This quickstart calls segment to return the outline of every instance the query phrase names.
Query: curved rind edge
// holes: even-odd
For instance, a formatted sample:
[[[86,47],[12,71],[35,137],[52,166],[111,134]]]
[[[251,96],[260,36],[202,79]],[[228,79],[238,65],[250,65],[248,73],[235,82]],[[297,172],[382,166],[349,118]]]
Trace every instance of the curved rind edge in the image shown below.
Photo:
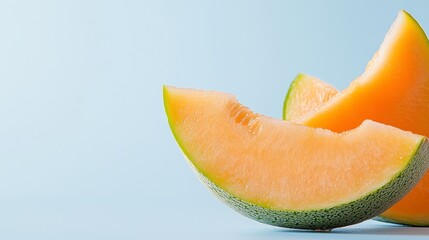
[[[289,101],[288,101],[290,96],[294,89],[294,87],[297,83],[304,75],[303,73],[299,73],[294,79],[289,86],[289,88],[284,100],[283,103],[282,119],[284,120],[288,120],[287,117],[287,108]]]
[[[327,230],[359,223],[376,216],[388,209],[409,192],[419,181],[429,167],[429,142],[425,137],[417,148],[412,158],[403,171],[382,187],[371,193],[355,201],[330,208],[307,211],[287,211],[268,209],[242,200],[225,191],[210,180],[196,169],[192,162],[188,159],[189,163],[207,188],[213,192],[220,200],[239,213],[243,215],[259,222],[275,226],[289,228],[319,230]]]
[[[163,86],[163,95],[164,105],[170,128],[177,143],[187,159],[188,162],[207,188],[213,192],[219,199],[238,212],[243,215],[259,222],[275,226],[291,228],[319,230],[325,230],[355,224],[374,217],[383,212],[389,208],[403,197],[416,184],[424,174],[429,166],[429,145],[428,141],[425,137],[417,148],[412,159],[401,173],[394,177],[390,182],[379,189],[358,200],[328,209],[322,209],[310,211],[287,211],[268,209],[242,200],[223,190],[211,181],[201,172],[195,166],[190,159],[190,155],[182,144],[177,134],[169,117],[168,90],[166,86]],[[383,197],[376,197],[380,194],[382,196],[391,195],[388,201],[383,200]],[[407,185],[407,179],[412,182]],[[379,217],[375,220],[383,221]],[[350,217],[352,215],[353,222]]]

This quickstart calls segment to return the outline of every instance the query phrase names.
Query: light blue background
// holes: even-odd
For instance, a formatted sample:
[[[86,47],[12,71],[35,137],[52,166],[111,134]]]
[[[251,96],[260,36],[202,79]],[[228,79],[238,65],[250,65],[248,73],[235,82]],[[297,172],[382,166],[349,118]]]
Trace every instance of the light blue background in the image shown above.
[[[305,233],[281,230],[254,222],[237,214],[222,204],[203,188],[186,163],[169,130],[163,108],[161,90],[163,84],[205,89],[214,89],[235,94],[241,102],[258,112],[280,118],[283,98],[290,82],[299,71],[318,76],[341,89],[364,70],[366,63],[377,49],[400,8],[409,11],[425,29],[429,29],[429,5],[423,1],[115,1],[68,1],[0,1],[0,239],[203,239],[314,239],[361,239],[363,233],[367,238],[428,237],[429,230],[422,228],[406,228],[369,221],[350,228],[339,229],[335,234]]]

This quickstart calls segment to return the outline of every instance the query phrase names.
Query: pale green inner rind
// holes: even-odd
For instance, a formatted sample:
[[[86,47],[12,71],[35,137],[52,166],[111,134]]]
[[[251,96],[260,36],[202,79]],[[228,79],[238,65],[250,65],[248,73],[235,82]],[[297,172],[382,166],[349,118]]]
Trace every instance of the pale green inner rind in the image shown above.
[[[429,162],[427,156],[429,156],[429,143],[425,138],[418,146],[412,158],[402,172],[395,176],[386,184],[382,187],[357,200],[330,208],[307,211],[299,211],[277,210],[262,207],[240,199],[232,194],[227,192],[212,182],[203,174],[196,170],[201,179],[210,190],[225,203],[238,212],[243,215],[263,223],[281,227],[304,229],[314,229],[319,230],[330,229],[355,224],[376,216],[388,209],[404,196],[415,186],[426,171],[429,166]]]
[[[287,93],[284,100],[283,105],[282,119],[284,120],[288,120],[287,115],[288,117],[287,113],[290,102],[290,98],[292,95],[295,89],[295,85],[297,85],[300,80],[304,75],[301,73],[299,73],[291,83],[290,85]]]
[[[401,10],[404,14],[405,12],[406,17],[410,19],[412,21],[419,27],[420,31],[421,34],[422,32],[422,37],[427,40],[426,41],[428,44],[429,42],[427,36],[424,30],[415,18],[410,14],[406,11],[405,10]]]
[[[163,89],[163,98],[164,106],[166,113],[170,129],[177,143],[184,154],[188,159],[192,159],[189,157],[191,156],[183,145],[175,130],[174,124],[172,123],[169,112],[170,108],[169,104],[168,103],[168,99],[169,95],[167,87],[164,84]]]
[[[281,210],[274,210],[245,201],[224,190],[208,179],[206,174],[198,169],[193,162],[191,155],[182,144],[178,135],[175,130],[174,125],[169,117],[168,91],[165,86],[163,90],[165,108],[171,130],[180,148],[207,187],[215,193],[221,200],[240,213],[257,221],[272,225],[283,227],[309,229],[330,229],[357,223],[373,217],[383,212],[389,208],[406,194],[420,179],[428,168],[429,164],[425,156],[429,156],[429,145],[425,137],[417,146],[409,161],[402,172],[393,177],[387,184],[380,188],[357,200],[330,208],[305,211]]]
[[[198,169],[193,163],[185,148],[184,149],[178,141],[178,143],[191,165],[204,183],[216,196],[236,211],[243,215],[263,223],[281,227],[305,229],[330,229],[358,223],[378,215],[389,208],[404,196],[418,182],[425,172],[429,164],[425,157],[429,155],[429,143],[423,139],[419,146],[402,172],[392,178],[387,184],[380,188],[357,200],[330,208],[305,211],[281,210],[274,210],[245,201],[224,190],[207,178],[205,174]]]
[[[412,222],[412,221],[401,219],[388,218],[383,216],[378,216],[373,219],[375,220],[383,222],[393,223],[406,225],[415,226],[419,226],[423,227],[425,226],[429,226],[429,224],[424,224],[417,221]],[[291,84],[288,91],[283,104],[283,112],[282,117],[283,115],[283,120],[287,120],[287,108],[291,102],[289,101],[290,93],[294,91],[293,87],[294,83],[298,77],[298,75]],[[404,10],[402,10],[406,17],[407,18],[414,22],[419,27],[421,31],[422,37],[428,44],[429,42],[427,36],[425,32],[420,26],[420,25],[415,18],[410,15],[409,13]]]
[[[164,106],[166,113],[170,129],[179,147],[183,153],[194,170],[196,170],[199,174],[203,174],[205,176],[209,175],[206,173],[201,169],[196,166],[191,159],[193,159],[182,142],[176,131],[175,125],[172,121],[169,114],[170,106],[168,102],[169,94],[167,86],[163,86],[163,98]]]

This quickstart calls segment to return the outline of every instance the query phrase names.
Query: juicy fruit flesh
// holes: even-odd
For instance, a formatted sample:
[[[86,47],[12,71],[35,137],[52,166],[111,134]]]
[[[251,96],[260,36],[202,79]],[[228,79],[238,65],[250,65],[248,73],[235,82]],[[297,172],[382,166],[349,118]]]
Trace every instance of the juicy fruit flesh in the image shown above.
[[[404,224],[420,226],[429,226],[429,206],[428,202],[429,196],[429,174],[426,174],[419,182],[411,192],[409,193],[401,200],[381,215],[385,219],[382,221],[390,221]],[[313,89],[316,88],[320,91],[329,91],[323,96],[329,96],[332,92],[339,92],[333,88],[325,88],[331,86],[312,76],[300,74],[304,76],[307,82],[306,84],[299,84],[294,90],[297,92],[306,92],[310,88],[310,92],[314,92]],[[298,96],[294,98],[287,98],[285,99],[292,108],[296,108],[300,106],[301,98],[307,97],[309,93],[296,95]],[[307,113],[305,112],[301,112],[298,114],[290,114],[284,115],[284,120],[295,121]],[[317,101],[311,102],[311,100],[306,100],[306,105],[312,106],[311,109],[315,109],[331,98],[325,98],[324,102]],[[309,86],[312,84],[317,84],[313,86]],[[285,116],[289,117],[286,120]]]
[[[333,87],[323,82],[315,77],[304,74],[299,74],[292,83],[286,96],[283,108],[283,119],[288,120],[297,119],[308,113],[313,111],[323,103],[330,99],[333,95],[337,94],[337,90]],[[300,91],[300,89],[305,89],[305,91]]]
[[[427,136],[429,136],[429,124],[427,124],[429,117],[429,48],[428,39],[419,25],[409,14],[401,11],[380,48],[368,65],[364,74],[357,79],[345,90],[335,96],[314,112],[306,116],[298,122],[308,126],[318,127],[340,132],[352,129],[360,125],[363,120],[369,119]]]
[[[289,120],[300,122],[308,126],[321,127],[340,132],[344,130],[352,129],[365,119],[371,119],[422,135],[429,136],[429,83],[429,43],[423,31],[415,20],[406,13],[401,12],[390,33],[391,38],[387,37],[379,51],[368,65],[366,72],[359,78],[353,82],[349,88],[334,97],[326,104],[320,103],[316,110],[306,115],[290,115]],[[395,205],[380,216],[397,222],[414,225],[429,225],[429,173],[427,173],[414,189]],[[290,99],[289,105],[299,105],[296,100]]]
[[[165,87],[164,92],[164,99],[169,122],[173,132],[184,153],[201,173],[219,187],[239,198],[254,204],[272,209],[300,211],[327,208],[354,201],[382,187],[398,174],[409,162],[423,138],[419,136],[388,126],[369,121],[364,122],[359,128],[342,134],[337,134],[327,130],[315,129],[255,114],[238,103],[232,95],[206,91],[189,90]]]
[[[381,216],[401,223],[413,225],[428,226],[429,224],[429,208],[428,204],[429,196],[429,176],[427,173],[420,181],[412,191],[408,194],[400,201],[388,210],[381,215]]]

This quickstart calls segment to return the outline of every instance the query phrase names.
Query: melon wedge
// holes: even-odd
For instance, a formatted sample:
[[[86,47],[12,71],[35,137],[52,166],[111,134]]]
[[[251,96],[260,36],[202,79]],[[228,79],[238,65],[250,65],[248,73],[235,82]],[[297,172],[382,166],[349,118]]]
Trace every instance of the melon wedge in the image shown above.
[[[332,86],[313,76],[308,75],[300,72],[292,82],[290,86],[283,105],[283,120],[294,120],[300,118],[306,114],[315,110],[322,104],[339,92]]]
[[[208,188],[227,204],[242,214],[260,222],[282,227],[323,230],[354,224],[375,216],[387,209],[409,191],[429,167],[429,147],[427,138],[389,126],[366,120],[359,128],[343,133],[336,133],[326,130],[313,128],[267,117],[254,113],[239,103],[233,95],[211,91],[202,91],[169,87],[164,87],[163,93],[165,109],[170,127],[177,142],[189,161]]]
[[[315,111],[305,115],[298,121],[308,126],[329,129],[336,132],[340,132],[355,128],[361,124],[363,120],[369,119],[428,136],[429,132],[429,42],[424,32],[417,22],[405,11],[401,11],[384,40],[380,48],[368,64],[364,73],[351,83],[349,87],[332,98]]]
[[[302,101],[313,109],[308,112],[291,115],[286,114],[288,120],[304,124],[308,126],[325,128],[338,132],[355,128],[366,119],[370,119],[429,137],[429,42],[424,32],[417,22],[405,11],[401,11],[386,37],[380,48],[368,65],[365,72],[351,84],[348,88],[334,96],[335,89],[331,88],[324,94],[331,97],[323,98],[327,102],[315,101],[310,103],[311,99],[299,99],[300,96],[305,96],[314,91],[311,86],[308,90],[300,87],[304,84],[296,84],[289,91],[295,92],[295,98],[286,98],[285,103],[290,108],[300,107]],[[429,172],[410,193],[390,209],[382,214],[381,218],[386,221],[418,226],[429,226]],[[313,80],[318,82],[314,87],[318,89],[318,94],[322,95],[324,89],[318,86],[325,84],[313,77],[306,76],[314,79],[305,82],[310,86]]]

